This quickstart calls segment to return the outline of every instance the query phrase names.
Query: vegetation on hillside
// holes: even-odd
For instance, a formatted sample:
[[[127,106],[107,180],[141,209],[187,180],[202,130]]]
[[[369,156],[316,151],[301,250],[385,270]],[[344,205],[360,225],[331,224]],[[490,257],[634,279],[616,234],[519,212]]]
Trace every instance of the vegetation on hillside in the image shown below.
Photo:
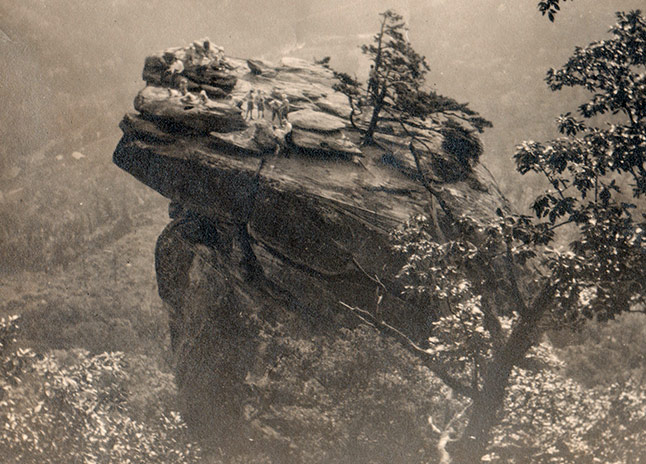
[[[201,451],[191,438],[177,411],[175,386],[169,363],[167,319],[156,293],[152,257],[155,238],[165,223],[165,208],[155,208],[148,212],[156,221],[127,234],[114,242],[74,260],[69,268],[28,275],[30,282],[14,282],[15,292],[3,288],[4,300],[0,309],[0,439],[0,455],[16,463],[117,462],[200,462]]]
[[[105,152],[113,148],[114,139],[109,138],[96,145],[88,146],[86,150],[70,152],[68,142],[52,147],[43,154],[43,160],[24,160],[23,168],[16,178],[0,182],[0,273],[18,272],[23,270],[42,271],[65,265],[87,252],[100,247],[121,237],[150,219],[150,211],[164,204],[160,196],[128,176],[119,172]]]
[[[519,146],[515,159],[519,173],[535,172],[545,177],[552,189],[537,196],[533,206],[535,217],[506,214],[498,209],[500,221],[485,225],[449,209],[432,187],[428,188],[455,229],[447,242],[437,242],[437,224],[420,215],[395,234],[397,247],[408,259],[400,274],[408,293],[437,319],[427,347],[420,347],[396,329],[358,308],[349,308],[384,333],[396,337],[425,360],[427,365],[457,394],[468,399],[465,409],[454,416],[456,421],[465,414],[465,425],[445,437],[446,462],[468,463],[479,461],[495,443],[494,430],[504,417],[503,407],[520,383],[531,384],[516,375],[532,358],[547,328],[554,327],[578,328],[585,320],[607,321],[624,312],[644,312],[646,253],[646,217],[642,196],[646,191],[646,80],[643,70],[646,65],[646,22],[639,11],[617,13],[617,23],[611,30],[612,38],[578,49],[562,69],[548,71],[547,82],[555,92],[565,87],[584,87],[593,97],[578,108],[580,120],[569,112],[558,119],[558,127],[564,137],[547,143],[526,142]],[[569,462],[586,454],[577,440],[547,444],[551,458]],[[568,252],[550,247],[559,229],[567,225],[578,230]],[[548,451],[522,441],[515,443],[534,461]],[[619,453],[617,459],[624,459],[621,448],[608,444],[608,453]],[[567,393],[555,390],[548,397],[554,402]],[[610,402],[620,408],[624,397],[619,395]],[[525,387],[525,393],[541,395]],[[532,269],[529,273],[519,271],[528,266]],[[608,112],[613,118],[602,118]]]
[[[36,354],[30,349],[16,348],[19,317],[0,318],[0,416],[2,424],[0,431],[0,451],[4,459],[16,463],[53,463],[72,462],[95,463],[199,463],[200,451],[196,444],[190,442],[185,425],[178,414],[166,409],[167,405],[156,404],[159,395],[142,400],[142,395],[131,400],[126,384],[150,361],[119,353],[92,354],[84,350],[71,350]],[[162,388],[172,391],[172,378],[166,375],[166,385]],[[164,377],[161,372],[153,370],[151,374],[158,380]],[[136,420],[137,413],[145,419]],[[157,415],[148,411],[160,411]]]

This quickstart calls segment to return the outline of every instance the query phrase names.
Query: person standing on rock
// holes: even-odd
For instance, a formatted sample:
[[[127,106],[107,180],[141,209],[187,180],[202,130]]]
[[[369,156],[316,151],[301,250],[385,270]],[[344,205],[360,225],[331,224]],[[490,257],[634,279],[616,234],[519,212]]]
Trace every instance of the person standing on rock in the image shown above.
[[[264,114],[266,102],[265,96],[263,91],[259,89],[256,101],[257,107],[258,118],[260,119],[264,119]]]
[[[279,110],[279,112],[280,126],[283,127],[288,118],[288,115],[290,107],[289,101],[286,95],[287,94],[282,94],[281,99]]]
[[[179,91],[181,96],[180,101],[188,105],[191,105],[199,101],[199,98],[192,93],[188,90],[188,79],[180,75],[179,80],[179,85],[178,83]],[[190,106],[185,108],[186,110],[191,108]]]
[[[166,72],[167,77],[168,81],[171,85],[171,86],[176,83],[178,79],[181,75],[185,68],[182,60],[176,57],[173,62],[168,68]]]
[[[277,100],[273,99],[272,98],[268,104],[269,107],[272,111],[272,119],[271,117],[272,122],[277,118],[280,123],[281,118],[280,117],[280,104]]]
[[[182,96],[186,96],[188,93],[188,80],[184,77],[179,77],[178,81],[178,85],[179,91]]]
[[[199,94],[200,102],[206,105],[208,105],[208,104],[210,101],[207,94],[205,90],[201,90]]]
[[[286,121],[284,126],[281,126],[281,128],[276,128],[276,126],[273,126],[274,135],[276,136],[276,140],[277,144],[275,148],[274,155],[277,156],[282,152],[285,157],[289,156],[287,140],[288,135],[292,132],[292,124],[288,121]]]
[[[246,110],[245,119],[248,119],[253,120],[253,112],[255,96],[254,95],[254,91],[252,88],[247,95],[246,100]]]

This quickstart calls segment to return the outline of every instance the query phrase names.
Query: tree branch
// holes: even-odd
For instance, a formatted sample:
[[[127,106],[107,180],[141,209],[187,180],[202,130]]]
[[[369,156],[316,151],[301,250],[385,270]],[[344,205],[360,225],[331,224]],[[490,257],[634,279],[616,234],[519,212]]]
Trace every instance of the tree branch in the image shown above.
[[[513,298],[521,308],[522,313],[527,313],[528,309],[524,297],[520,291],[520,287],[514,271],[513,264],[514,266],[513,258],[511,250],[511,244],[507,241],[506,246],[505,267],[511,288]]]
[[[554,187],[561,198],[562,200],[566,200],[564,195],[558,184],[559,182],[558,178],[555,183],[552,177],[545,169],[542,164],[538,166],[540,166],[540,170],[545,176],[548,181]]]
[[[570,224],[574,222],[574,220],[570,218],[560,223],[553,225],[549,227],[549,230],[553,230],[566,225]]]
[[[446,425],[443,430],[436,426],[433,421],[432,416],[428,415],[428,422],[434,432],[441,436],[440,437],[436,446],[440,456],[439,464],[450,464],[452,460],[450,455],[446,447],[451,442],[457,441],[460,438],[452,438],[450,433],[454,433],[453,424],[463,416],[472,403],[468,403],[460,412],[457,412]]]
[[[351,110],[349,117],[352,127],[360,132],[361,132],[361,130],[356,124],[354,120],[355,111],[356,111],[353,99],[350,95],[347,95],[350,104]]]
[[[496,342],[501,344],[504,340],[504,334],[500,320],[497,314],[492,307],[489,295],[485,292],[480,292],[481,296],[481,309],[484,315],[483,325],[491,334]]]
[[[419,140],[412,134],[412,139],[409,145],[409,150],[413,155],[418,172],[424,186],[431,195],[436,198],[441,208],[451,223],[457,224],[456,219],[448,205],[440,195],[438,191],[431,186],[423,171],[419,157],[414,147],[414,141],[416,140],[421,143],[432,153],[428,146],[424,142]]]
[[[403,347],[416,356],[441,380],[454,391],[459,394],[472,399],[478,392],[471,387],[465,385],[455,378],[442,366],[433,359],[434,355],[429,351],[416,344],[413,340],[398,329],[383,321],[377,319],[369,312],[360,308],[351,306],[342,301],[338,301],[342,306],[350,311],[353,315],[366,324],[374,328],[382,334],[387,335],[397,340]]]

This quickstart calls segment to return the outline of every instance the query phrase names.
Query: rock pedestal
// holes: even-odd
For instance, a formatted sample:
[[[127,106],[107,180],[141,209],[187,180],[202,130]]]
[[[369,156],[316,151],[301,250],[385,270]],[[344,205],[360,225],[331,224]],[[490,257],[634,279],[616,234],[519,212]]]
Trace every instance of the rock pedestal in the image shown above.
[[[426,339],[431,320],[403,299],[395,277],[403,262],[390,246],[389,234],[416,213],[440,218],[438,226],[449,232],[451,227],[434,208],[404,138],[396,133],[377,134],[378,146],[360,147],[361,134],[348,121],[350,109],[344,97],[333,90],[334,79],[330,69],[290,58],[275,66],[256,60],[244,61],[218,55],[199,62],[200,70],[186,62],[183,73],[196,87],[221,89],[217,98],[200,99],[190,86],[185,94],[162,79],[174,61],[196,55],[188,48],[166,51],[147,59],[143,75],[148,84],[135,99],[136,113],[126,115],[121,125],[124,134],[115,151],[114,163],[171,200],[171,222],[158,239],[156,258],[159,293],[168,307],[178,386],[187,420],[198,430],[229,439],[247,433],[255,398],[252,380],[271,374],[272,366],[283,353],[271,350],[274,337],[310,338],[314,336],[334,337],[340,327],[352,327],[357,322],[342,309],[341,302],[371,311],[381,311],[384,317],[416,339]],[[431,152],[424,152],[423,167],[451,209],[484,222],[495,216],[495,210],[507,204],[484,169],[477,165],[469,171],[443,149],[441,136],[430,130],[426,136]],[[286,95],[290,103],[292,132],[280,134],[279,121],[271,121],[271,110],[262,119],[254,108],[254,120],[244,120],[241,109],[250,90],[261,91],[266,97]],[[450,179],[432,170],[438,158],[452,173]]]

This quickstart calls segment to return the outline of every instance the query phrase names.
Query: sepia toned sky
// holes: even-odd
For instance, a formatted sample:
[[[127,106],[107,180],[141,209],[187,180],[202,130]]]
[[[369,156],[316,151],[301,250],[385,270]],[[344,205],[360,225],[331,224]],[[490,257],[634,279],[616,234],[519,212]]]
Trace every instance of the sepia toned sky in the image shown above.
[[[241,57],[256,57],[274,60],[285,54],[309,59],[330,56],[332,66],[365,77],[367,64],[358,47],[369,40],[378,26],[378,13],[391,7],[404,16],[409,25],[409,38],[417,50],[426,56],[430,64],[429,85],[441,93],[466,102],[495,124],[484,136],[487,163],[498,177],[513,167],[509,161],[514,145],[524,139],[543,139],[554,135],[552,121],[562,111],[570,110],[580,97],[575,94],[552,95],[542,81],[548,68],[564,64],[574,47],[604,38],[617,10],[637,9],[643,0],[567,0],[553,24],[538,13],[535,0],[149,0],[3,0],[0,5],[0,97],[4,103],[0,134],[6,143],[0,154],[0,167],[9,167],[16,152],[37,149],[62,133],[79,125],[74,119],[74,107],[103,104],[110,117],[103,125],[116,133],[119,115],[131,108],[132,99],[142,84],[141,71],[145,55],[164,48],[183,45],[204,35],[224,47],[228,54]]]

